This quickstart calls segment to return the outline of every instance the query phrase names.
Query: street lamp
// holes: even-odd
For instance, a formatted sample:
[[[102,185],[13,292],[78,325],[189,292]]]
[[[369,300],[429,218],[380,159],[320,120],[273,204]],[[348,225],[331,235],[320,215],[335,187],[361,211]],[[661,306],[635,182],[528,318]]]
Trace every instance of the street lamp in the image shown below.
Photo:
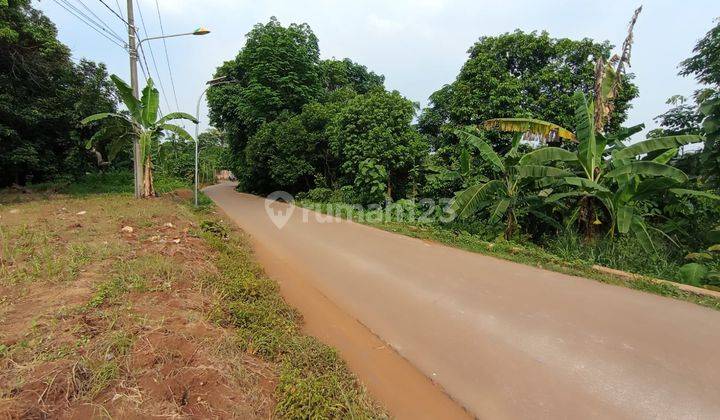
[[[199,36],[208,34],[211,32],[207,28],[201,27],[196,29],[196,30],[192,32],[176,34],[159,36],[150,37],[140,40],[137,44],[137,48],[139,48],[143,42],[152,40],[168,38],[184,36],[192,35],[195,36]]]
[[[128,35],[128,49],[130,61],[130,76],[133,95],[136,99],[139,99],[139,85],[137,71],[138,54],[137,51],[143,42],[156,39],[160,39],[190,35],[205,35],[211,32],[207,28],[201,27],[192,32],[179,34],[150,37],[136,42],[139,37],[137,30],[134,24],[133,1],[127,0],[127,15]],[[136,199],[141,196],[142,174],[142,162],[140,162],[140,144],[136,137],[133,141],[133,157],[135,194]]]
[[[194,192],[194,204],[196,208],[198,205],[198,195],[199,173],[199,116],[201,100],[209,88],[222,84],[237,83],[237,81],[227,76],[223,76],[210,80],[206,82],[207,87],[203,91],[199,97],[197,102],[196,111],[195,136],[195,169]]]

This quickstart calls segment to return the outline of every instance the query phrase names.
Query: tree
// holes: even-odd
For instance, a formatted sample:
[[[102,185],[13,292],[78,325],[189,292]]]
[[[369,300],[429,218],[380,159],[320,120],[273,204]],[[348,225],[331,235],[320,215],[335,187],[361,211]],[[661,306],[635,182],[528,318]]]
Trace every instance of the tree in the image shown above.
[[[195,123],[199,122],[192,115],[181,112],[170,113],[158,119],[159,99],[159,92],[154,86],[152,79],[148,79],[140,99],[135,98],[131,88],[117,76],[113,75],[111,78],[129,112],[129,115],[117,113],[99,113],[87,117],[82,121],[83,125],[108,118],[113,118],[124,124],[130,136],[117,138],[116,143],[127,143],[129,139],[134,137],[139,139],[141,154],[140,158],[144,165],[142,182],[143,188],[143,197],[151,197],[156,195],[154,188],[151,149],[166,132],[172,132],[185,140],[192,141],[193,137],[181,127],[167,122],[178,119],[185,119]],[[92,137],[88,142],[88,146],[92,145]]]
[[[346,87],[350,87],[357,93],[364,94],[377,89],[384,89],[384,76],[368,71],[367,67],[354,62],[348,58],[341,60],[324,60],[320,63],[321,75],[324,87],[329,92]]]
[[[561,162],[574,172],[573,176],[560,177],[552,183],[548,203],[570,198],[579,200],[579,205],[571,220],[578,220],[589,238],[602,223],[600,219],[602,208],[606,211],[610,221],[607,231],[612,237],[616,232],[623,233],[633,232],[647,249],[653,248],[648,226],[636,205],[640,201],[666,190],[678,195],[708,195],[697,191],[679,188],[688,178],[684,172],[667,164],[677,153],[678,147],[703,140],[700,136],[694,135],[671,136],[649,139],[627,146],[622,142],[631,135],[642,130],[642,125],[605,135],[598,132],[594,124],[593,106],[588,104],[584,94],[578,92],[573,96],[576,104],[575,121],[575,133],[578,143],[577,152],[555,147],[544,147],[524,155],[519,162],[525,165],[544,165],[554,162]]]
[[[696,92],[695,99],[700,104],[699,109],[700,113],[703,117],[702,127],[706,138],[703,150],[700,157],[700,161],[705,178],[711,182],[715,187],[720,187],[720,147],[720,22],[698,42],[693,50],[695,54],[681,63],[681,75],[694,75],[697,81],[708,86]]]
[[[364,95],[358,95],[349,100],[332,120],[330,146],[342,163],[341,170],[350,183],[359,169],[360,163],[371,158],[374,163],[383,167],[387,172],[388,197],[401,196],[407,186],[408,177],[413,167],[419,166],[428,151],[427,143],[411,124],[416,110],[415,104],[404,98],[397,92],[374,91]]]
[[[64,174],[78,176],[95,167],[95,155],[82,148],[90,132],[81,128],[79,123],[88,110],[112,112],[116,109],[115,95],[109,83],[104,65],[82,60],[78,66],[71,63],[69,49],[57,40],[57,31],[51,21],[26,0],[14,0],[0,8],[0,100],[0,186],[16,183],[23,184],[28,181],[45,181]]]
[[[669,135],[694,134],[701,134],[702,129],[701,126],[703,116],[696,105],[688,103],[688,99],[681,95],[674,95],[667,100],[665,104],[672,105],[670,109],[664,113],[654,118],[654,121],[660,126],[647,134],[651,137],[657,137]]]
[[[273,16],[267,24],[257,24],[247,35],[246,44],[234,60],[227,61],[216,70],[216,77],[228,76],[237,82],[216,86],[207,93],[211,123],[226,133],[232,153],[235,157],[235,172],[241,178],[246,171],[244,153],[247,142],[263,123],[270,122],[277,118],[284,112],[298,113],[304,105],[320,98],[323,93],[320,69],[318,41],[308,24],[294,24],[284,27]]]
[[[720,86],[720,21],[697,43],[693,50],[695,54],[680,63],[681,70],[679,74],[684,76],[693,75],[697,81],[703,84],[717,87]]]
[[[193,183],[195,171],[195,141],[191,139],[183,139],[171,132],[158,146],[156,157],[155,174],[161,173],[167,177],[184,179]],[[227,148],[222,135],[218,130],[211,128],[199,134],[198,139],[198,172],[200,184],[212,183],[219,171],[229,168]]]
[[[314,139],[305,128],[301,116],[286,114],[273,121],[262,125],[258,131],[251,137],[246,148],[245,157],[245,163],[246,172],[241,179],[248,184],[243,188],[251,192],[266,193],[281,189],[292,193],[309,189],[313,184],[314,176],[316,172],[315,165],[316,156]]]
[[[528,198],[529,194],[523,187],[523,181],[532,178],[546,179],[554,177],[567,177],[573,174],[563,169],[523,162],[518,151],[521,136],[518,132],[513,136],[512,147],[502,158],[497,154],[490,145],[481,138],[482,134],[467,129],[457,130],[456,134],[478,150],[481,157],[492,165],[494,169],[494,179],[481,182],[471,186],[464,190],[457,193],[451,204],[451,210],[461,218],[466,218],[471,216],[481,209],[488,208],[490,213],[489,222],[494,223],[501,220],[505,222],[504,238],[509,239],[516,233],[519,222],[518,212],[522,208],[530,206]],[[529,210],[541,219],[556,223],[544,214],[533,210]]]
[[[595,83],[595,60],[600,57],[609,58],[612,46],[608,42],[598,43],[586,38],[578,41],[565,38],[551,38],[548,33],[526,33],[519,30],[494,37],[483,37],[469,49],[470,56],[463,66],[456,80],[433,94],[430,106],[424,110],[419,122],[422,132],[436,138],[435,149],[458,142],[455,137],[441,131],[441,127],[446,124],[458,126],[475,125],[491,118],[502,117],[521,117],[552,121],[561,126],[571,126],[574,110],[572,95],[578,90],[589,94],[593,92]],[[614,132],[626,118],[630,100],[637,96],[637,87],[627,78],[621,83],[609,129]]]

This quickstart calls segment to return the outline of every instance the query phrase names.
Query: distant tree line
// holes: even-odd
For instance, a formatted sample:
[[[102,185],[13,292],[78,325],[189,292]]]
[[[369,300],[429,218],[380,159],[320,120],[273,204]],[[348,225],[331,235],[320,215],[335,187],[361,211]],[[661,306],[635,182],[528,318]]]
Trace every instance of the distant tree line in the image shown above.
[[[70,49],[58,41],[56,27],[47,17],[31,6],[29,0],[10,0],[8,4],[0,7],[0,186],[52,180],[61,176],[74,177],[97,169],[105,160],[102,144],[96,149],[88,150],[84,145],[94,132],[94,127],[82,127],[79,122],[87,115],[98,112],[114,112],[117,107],[117,97],[104,65],[85,60],[75,63],[71,60]]]
[[[430,164],[450,165],[460,156],[459,139],[452,127],[482,122],[488,118],[502,116],[526,116],[571,124],[573,108],[572,95],[575,91],[592,92],[594,80],[593,57],[609,58],[612,45],[589,40],[553,39],[546,33],[513,32],[494,37],[482,37],[469,51],[470,56],[454,82],[433,93],[429,107],[420,112],[418,105],[384,88],[384,77],[349,59],[321,61],[317,38],[307,24],[292,24],[285,27],[273,17],[268,23],[255,26],[235,59],[224,63],[217,69],[216,77],[226,76],[237,82],[212,88],[208,96],[212,123],[225,132],[234,157],[233,166],[243,190],[260,194],[280,189],[296,192],[319,188],[354,187],[358,197],[382,200],[384,196],[396,199],[425,192],[451,194],[459,185],[427,185],[423,168]],[[629,77],[623,84],[612,123],[615,128],[625,120],[630,101],[637,96],[637,89]],[[363,169],[383,185],[384,195],[371,194],[367,182],[356,175]],[[495,145],[509,144],[509,137],[497,137]]]

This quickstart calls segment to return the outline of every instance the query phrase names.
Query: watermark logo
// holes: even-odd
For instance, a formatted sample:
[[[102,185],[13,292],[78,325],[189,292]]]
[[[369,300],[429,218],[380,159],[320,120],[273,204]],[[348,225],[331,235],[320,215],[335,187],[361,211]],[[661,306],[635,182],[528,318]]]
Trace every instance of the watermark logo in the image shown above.
[[[275,191],[267,196],[265,203],[265,209],[269,217],[278,229],[282,229],[289,221],[295,209],[293,196],[287,192],[283,191]]]
[[[364,206],[360,204],[336,203],[319,203],[300,200],[299,205],[295,206],[295,199],[290,193],[283,191],[275,191],[267,196],[265,202],[265,209],[270,219],[277,228],[281,229],[288,223],[296,209],[302,214],[298,218],[303,223],[348,223],[352,221],[371,223],[399,222],[419,225],[445,223],[449,223],[456,219],[456,214],[451,208],[451,199],[426,199],[416,200],[404,199],[396,201],[388,201],[383,204],[371,204]]]

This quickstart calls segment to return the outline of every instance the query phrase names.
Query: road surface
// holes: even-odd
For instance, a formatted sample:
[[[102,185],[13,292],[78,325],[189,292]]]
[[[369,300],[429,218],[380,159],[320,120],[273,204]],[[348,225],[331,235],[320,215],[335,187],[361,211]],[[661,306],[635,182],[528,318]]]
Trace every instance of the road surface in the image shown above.
[[[720,419],[720,313],[694,304],[535,268],[414,239],[295,208],[285,226],[280,230],[266,213],[266,199],[235,192],[229,183],[209,187],[204,191],[253,238],[264,266],[285,290],[311,319],[317,334],[340,328],[333,315],[312,314],[322,306],[300,295],[314,289],[348,316],[357,320],[473,415],[479,418],[555,418]],[[362,341],[351,343],[336,334],[327,340],[338,348],[374,395],[399,417],[412,417],[397,397],[422,405],[426,394],[413,395],[394,371],[372,371],[374,352]],[[463,415],[439,399],[435,409],[447,413],[446,418]],[[270,207],[276,212],[287,206],[277,203]]]

